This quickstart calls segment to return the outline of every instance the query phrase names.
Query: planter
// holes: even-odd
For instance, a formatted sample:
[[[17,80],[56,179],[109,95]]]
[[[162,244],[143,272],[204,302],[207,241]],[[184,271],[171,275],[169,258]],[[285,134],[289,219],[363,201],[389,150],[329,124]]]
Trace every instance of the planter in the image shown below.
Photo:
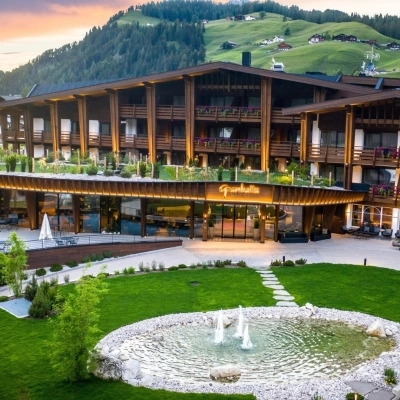
[[[255,241],[258,241],[260,237],[260,232],[259,228],[254,228],[253,231],[253,237]]]
[[[214,227],[208,227],[208,239],[213,239],[214,237]]]

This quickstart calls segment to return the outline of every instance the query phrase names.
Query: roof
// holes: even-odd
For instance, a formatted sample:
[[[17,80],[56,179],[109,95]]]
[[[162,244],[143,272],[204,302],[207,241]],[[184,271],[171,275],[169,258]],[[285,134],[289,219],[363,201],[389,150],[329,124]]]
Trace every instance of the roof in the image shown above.
[[[37,84],[33,86],[31,90],[26,97],[31,97],[38,96],[46,94],[60,92],[75,89],[96,85],[104,83],[113,82],[117,81],[122,79],[115,79],[111,80],[109,79],[107,80],[94,80],[79,82],[75,82],[52,84]]]
[[[146,84],[157,83],[183,79],[185,76],[192,77],[209,73],[213,73],[223,70],[257,75],[261,78],[271,78],[285,81],[294,82],[329,88],[336,90],[342,90],[355,94],[367,94],[377,92],[374,88],[353,84],[347,84],[319,79],[314,76],[301,76],[293,74],[282,74],[279,72],[232,63],[217,62],[213,63],[208,63],[196,66],[144,76],[132,78],[109,81],[92,85],[85,85],[82,83],[76,87],[69,86],[69,87],[57,92],[49,92],[38,95],[31,93],[29,97],[13,101],[0,103],[0,109],[37,102],[42,103],[49,99],[53,101],[73,99],[77,95],[102,95],[106,91],[111,89],[116,90],[126,89],[137,86],[142,86]]]
[[[306,112],[321,113],[334,111],[341,110],[348,106],[354,106],[366,104],[378,101],[393,99],[400,99],[400,90],[394,89],[392,90],[376,92],[372,94],[363,95],[352,97],[326,101],[318,103],[310,104],[282,109],[282,115],[293,115],[302,113]]]
[[[8,101],[20,99],[23,97],[20,95],[0,95],[0,101]]]

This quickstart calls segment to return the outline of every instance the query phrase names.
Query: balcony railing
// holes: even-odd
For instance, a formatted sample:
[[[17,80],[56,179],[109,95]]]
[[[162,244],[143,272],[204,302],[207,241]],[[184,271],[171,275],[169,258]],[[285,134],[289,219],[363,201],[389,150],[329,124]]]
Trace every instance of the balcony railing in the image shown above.
[[[186,119],[185,118],[185,107],[183,106],[176,106],[170,105],[172,106],[157,106],[156,109],[156,118],[159,119],[182,120]]]
[[[216,138],[212,138],[196,137],[194,142],[195,146],[195,151],[202,152],[213,152],[230,153],[253,154],[257,155],[260,154],[261,142],[260,140],[242,139]]]
[[[237,121],[245,120],[250,121],[261,121],[261,108],[257,107],[231,107],[209,106],[196,106],[195,111],[196,119],[201,120],[210,120]]]
[[[61,133],[60,143],[63,145],[75,145],[79,146],[80,144],[80,134],[75,132],[63,131]]]
[[[337,163],[343,163],[345,154],[345,147],[341,147],[322,145],[310,144],[308,147],[308,152],[307,161],[312,162],[321,162],[328,163],[326,162]]]
[[[354,147],[353,154],[353,163],[358,165],[377,166],[382,166],[386,167],[399,168],[399,160],[400,148],[390,147],[362,148],[364,147]]]
[[[50,144],[53,142],[52,133],[50,132],[38,131],[34,131],[33,134],[33,142],[36,143],[46,144]]]
[[[112,142],[111,135],[107,135],[98,133],[89,133],[88,138],[88,145],[91,146],[107,147],[111,147],[112,146]]]
[[[300,144],[293,142],[271,142],[270,145],[270,152],[271,156],[276,157],[282,156],[283,157],[298,158],[300,155]]]
[[[4,130],[2,134],[2,138],[3,142],[21,142],[25,141],[25,133],[24,131],[8,130]]]
[[[121,119],[122,118],[147,118],[147,107],[146,105],[126,104],[125,105],[121,105],[119,109]]]

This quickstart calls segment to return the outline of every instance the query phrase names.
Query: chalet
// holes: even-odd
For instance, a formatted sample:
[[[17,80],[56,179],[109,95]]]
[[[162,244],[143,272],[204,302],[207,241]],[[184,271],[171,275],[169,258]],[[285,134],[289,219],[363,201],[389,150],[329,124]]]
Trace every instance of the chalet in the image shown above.
[[[292,47],[292,46],[284,42],[278,44],[278,50],[281,51],[286,51],[293,48]]]
[[[274,36],[272,40],[272,43],[275,43],[284,42],[284,38],[279,36]]]
[[[353,35],[346,35],[342,33],[342,34],[337,35],[332,37],[332,40],[344,42],[357,42],[357,37]]]
[[[399,51],[400,49],[400,44],[396,43],[397,42],[394,42],[387,44],[387,48],[390,50],[395,50]]]
[[[257,20],[256,19],[256,18],[252,16],[248,15],[250,16],[246,16],[245,19],[247,21]]]
[[[308,43],[311,44],[319,43],[325,41],[325,38],[322,36],[318,34],[315,34],[308,39]]]

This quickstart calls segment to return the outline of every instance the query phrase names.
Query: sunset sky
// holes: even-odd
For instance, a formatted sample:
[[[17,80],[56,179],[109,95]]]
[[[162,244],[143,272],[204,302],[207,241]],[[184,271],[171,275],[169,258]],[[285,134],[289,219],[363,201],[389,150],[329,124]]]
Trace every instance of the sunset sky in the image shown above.
[[[8,71],[26,63],[49,49],[58,48],[65,44],[82,40],[86,32],[95,26],[103,26],[111,16],[122,10],[126,11],[129,6],[147,2],[136,0],[1,0],[0,9],[1,26],[0,31],[0,70]],[[334,8],[348,13],[356,12],[362,15],[366,14],[373,15],[378,13],[394,15],[393,2],[382,2],[377,6],[376,0],[366,0],[359,2],[344,0],[337,0],[333,2],[329,0],[297,0],[296,5],[303,9],[310,10],[315,9],[323,11],[328,8]],[[293,0],[276,0],[278,3],[289,6],[293,4]]]

